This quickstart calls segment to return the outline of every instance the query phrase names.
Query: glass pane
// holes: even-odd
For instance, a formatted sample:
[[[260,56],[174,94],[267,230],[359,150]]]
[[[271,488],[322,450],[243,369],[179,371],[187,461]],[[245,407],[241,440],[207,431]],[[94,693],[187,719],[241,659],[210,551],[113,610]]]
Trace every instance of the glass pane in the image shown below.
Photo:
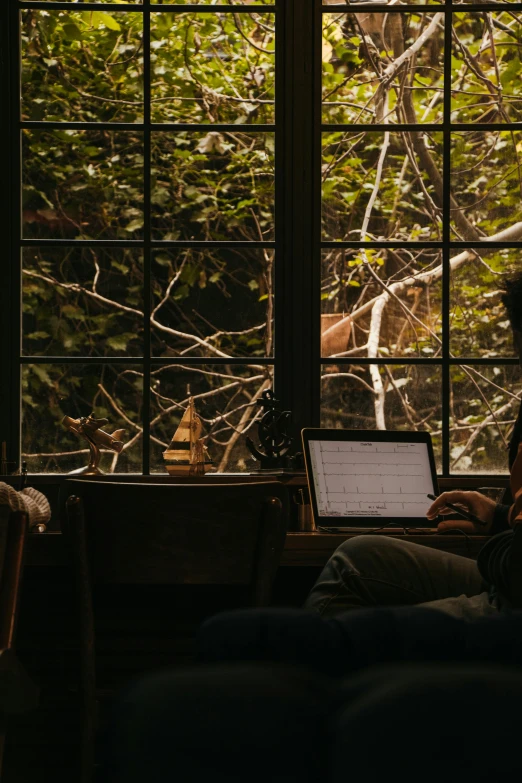
[[[395,240],[441,240],[442,166],[442,134],[379,132],[323,133],[323,239],[330,240],[390,239]]]
[[[94,131],[26,131],[22,133],[23,147],[23,236],[30,238],[138,239],[142,237],[143,217],[143,144],[141,134],[132,132]]]
[[[160,356],[271,356],[273,352],[273,252],[269,250],[230,249],[215,251],[193,249],[154,252],[152,269],[154,301],[152,319],[153,353]]]
[[[376,365],[367,366],[355,365],[324,365],[321,388],[321,427],[341,429],[378,429],[424,431],[431,433],[438,467],[441,468],[441,418],[442,372],[440,366]]]
[[[520,154],[522,147],[522,133],[517,131],[491,131],[485,132],[472,131],[452,134],[451,160],[453,195],[456,205],[453,211],[453,224],[459,239],[488,239],[502,241],[521,239],[521,234],[513,225],[522,219],[521,183],[522,177]],[[511,228],[511,232],[504,231]]]
[[[154,238],[169,240],[216,240],[249,241],[274,240],[274,134],[249,134],[239,131],[231,133],[206,132],[195,133],[183,131],[154,133],[152,139],[152,227]]]
[[[271,14],[211,14],[170,12],[152,15],[151,29],[152,97],[152,120],[156,122],[191,123],[274,123],[275,53],[275,16]]]
[[[520,251],[506,249],[484,250],[480,248],[452,253],[453,268],[451,277],[450,350],[454,356],[493,358],[498,356],[511,357],[515,356],[510,325],[505,308],[501,300],[503,278],[513,275],[520,270]]]
[[[522,393],[522,383],[519,366],[497,366],[464,366],[451,368],[452,396],[452,414],[450,418],[451,434],[451,470],[455,473],[508,473],[508,459],[507,446],[517,415]]]
[[[126,429],[122,437],[125,444],[120,454],[103,449],[100,466],[105,472],[142,473],[141,409],[142,405],[142,372],[131,365],[77,364],[30,364],[22,367],[22,459],[26,459],[29,473],[66,473],[89,464],[89,450],[84,439],[66,429],[61,422],[65,414],[75,419],[93,414],[97,418],[107,418],[110,422],[102,428],[111,434],[117,429]]]
[[[454,32],[452,70],[452,121],[457,122],[481,122],[485,123],[520,122],[522,118],[522,68],[520,60],[520,42],[522,38],[522,15],[505,11],[501,12],[461,13],[453,15],[453,28]]]
[[[191,395],[194,399],[197,412],[202,420],[204,442],[214,463],[213,470],[220,472],[242,472],[256,469],[258,465],[246,446],[245,439],[247,435],[257,444],[256,422],[263,413],[257,402],[263,391],[272,386],[273,368],[269,366],[239,365],[206,365],[202,366],[165,366],[152,371],[151,468],[153,472],[165,472],[165,465],[162,454],[169,444]]]
[[[114,13],[86,11],[53,11],[23,10],[22,15],[22,119],[33,121],[60,121],[137,122],[143,120],[143,70],[142,41],[143,19],[141,13]]]
[[[441,122],[443,113],[443,60],[444,22],[443,13],[433,14],[361,13],[357,14],[325,14],[323,18],[323,122],[328,123]],[[421,34],[425,37],[424,43],[417,49],[415,56],[408,59],[403,67],[394,68],[394,62],[405,50],[415,45]],[[387,90],[381,86],[386,83]]]
[[[442,328],[441,305],[442,281],[442,256],[439,250],[375,249],[361,250],[344,248],[323,250],[321,301],[321,344],[322,356],[367,356],[370,345],[377,356],[439,356],[441,350]],[[384,286],[392,293],[388,298]]]
[[[43,248],[23,250],[23,354],[28,355],[69,356],[74,354],[84,356],[140,355],[143,351],[143,268],[141,252],[128,249],[71,248],[65,249]]]

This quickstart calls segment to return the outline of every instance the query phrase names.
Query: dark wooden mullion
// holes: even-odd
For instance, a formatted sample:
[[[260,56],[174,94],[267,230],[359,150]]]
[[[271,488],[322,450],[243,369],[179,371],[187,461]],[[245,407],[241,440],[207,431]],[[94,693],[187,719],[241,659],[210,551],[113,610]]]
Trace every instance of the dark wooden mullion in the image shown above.
[[[285,367],[283,359],[288,344],[291,339],[285,303],[286,270],[292,247],[292,232],[290,223],[286,216],[290,214],[288,199],[288,184],[291,180],[291,162],[286,154],[285,145],[287,136],[291,128],[291,114],[292,96],[290,79],[292,74],[287,67],[286,51],[289,31],[288,9],[284,4],[285,0],[277,0],[278,8],[275,41],[275,148],[276,173],[275,186],[275,232],[276,246],[272,280],[274,289],[273,304],[273,330],[272,353],[274,357],[273,378],[273,388],[277,398],[286,402],[286,388]]]
[[[150,24],[151,20],[150,11],[150,0],[143,0],[144,13],[143,18],[143,59],[144,139],[144,178],[143,209],[144,213],[143,278],[143,350],[144,354],[143,375],[142,420],[143,431],[142,436],[142,469],[144,475],[150,475],[150,432],[151,410],[151,367],[150,362],[151,352],[151,299],[152,295],[151,284],[151,135],[151,97]]]
[[[50,356],[40,355],[34,356],[26,355],[19,358],[21,365],[34,364],[139,364],[144,362],[144,355],[108,356]],[[227,364],[270,365],[274,364],[274,357],[255,357],[243,356],[223,357],[210,354],[206,356],[178,356],[172,357],[150,356],[150,364],[164,364],[168,365],[183,364]],[[442,366],[443,359],[424,357],[377,357],[373,358],[363,357],[325,357],[320,360],[321,365],[337,364],[346,366],[356,364],[367,365],[371,364],[386,365],[435,365]],[[518,366],[519,362],[518,358],[500,357],[495,358],[465,357],[451,357],[447,363],[452,366],[470,365],[483,366]]]
[[[37,239],[22,239],[19,245],[30,247],[42,246],[47,247],[86,247],[99,248],[124,247],[133,248],[144,247],[144,240],[120,240],[102,239],[98,240],[82,239]],[[235,249],[242,248],[258,249],[263,248],[275,248],[277,244],[273,241],[257,242],[240,241],[236,242],[232,241],[178,240],[157,240],[151,239],[150,246],[154,248],[170,248],[174,247],[185,248]]]
[[[332,124],[322,124],[322,130],[325,132],[337,132],[341,133],[354,132],[382,132],[399,133],[405,131],[428,132],[439,132],[443,131],[443,123],[402,123],[384,124],[378,123],[372,124],[362,123],[344,124],[346,123]],[[491,132],[491,124],[481,123],[451,123],[451,127],[453,131],[464,132]],[[495,131],[522,130],[522,123],[518,122],[506,123],[495,125]],[[322,105],[328,105],[327,101]]]
[[[87,130],[92,131],[96,130],[117,131],[142,131],[145,126],[141,123],[107,122],[95,122],[47,121],[25,121],[20,124],[22,128],[41,130]],[[260,124],[242,125],[227,123],[190,124],[186,123],[151,123],[147,123],[152,131],[191,131],[205,133],[212,131],[230,132],[267,133],[274,132],[275,128],[274,124]]]
[[[234,249],[243,248],[257,249],[264,248],[276,249],[277,243],[273,241],[256,242],[240,241],[171,240],[158,240],[152,239],[150,243],[152,248],[167,248],[171,247],[188,248]],[[144,240],[113,240],[107,239],[91,240],[51,239],[27,238],[19,241],[20,247],[64,247],[75,246],[107,248],[114,247],[143,247]],[[401,248],[416,248],[435,249],[444,247],[443,241],[414,241],[373,240],[368,242],[350,241],[324,241],[320,243],[322,248],[329,249],[354,249],[364,247],[400,249]],[[518,249],[522,248],[522,241],[501,242],[488,240],[480,242],[458,241],[451,240],[451,249],[457,250],[478,248],[483,249],[489,248]]]
[[[151,5],[152,10],[175,12],[205,13],[220,12],[249,13],[275,13],[278,4],[275,1],[273,5],[256,5],[252,4],[244,5],[229,4],[209,5],[196,4],[194,3],[183,5],[168,3]]]
[[[225,12],[244,13],[262,13],[266,9],[267,14],[275,12],[275,6],[265,5],[236,5],[224,4],[212,6],[197,4],[181,5],[177,4],[150,4],[151,12],[189,12],[194,13]],[[82,0],[80,11],[89,10],[111,12],[132,12],[143,13],[149,4],[147,0],[142,0],[142,4],[125,3],[112,5],[106,3],[86,2]],[[74,3],[68,2],[44,2],[40,0],[30,1],[24,0],[18,4],[21,9],[54,10],[64,10],[69,11],[74,10]]]
[[[337,364],[346,366],[355,364],[368,365],[374,364],[383,365],[402,365],[406,366],[419,365],[436,365],[442,367],[446,364],[450,366],[475,365],[480,366],[515,366],[519,365],[519,359],[514,357],[498,357],[494,358],[468,357],[451,357],[446,360],[442,357],[438,358],[426,357],[402,357],[398,356],[392,357],[353,357],[326,357],[321,359],[321,365],[328,365]]]
[[[328,249],[341,249],[374,248],[388,248],[392,249],[409,248],[409,249],[416,248],[435,249],[444,247],[442,241],[397,241],[385,239],[386,240],[352,241],[321,241],[321,248]]]
[[[313,357],[312,369],[313,373],[312,395],[313,415],[311,426],[319,427],[321,422],[322,387],[321,382],[321,284],[322,270],[321,257],[322,221],[322,95],[322,24],[323,18],[320,0],[315,0],[313,12],[313,28],[314,34],[311,55],[314,66],[312,78],[313,82],[313,127],[314,125],[312,164],[312,211],[313,215],[312,234],[312,315],[313,338],[311,346]]]
[[[11,313],[12,331],[9,349],[11,353],[12,371],[10,382],[12,403],[9,412],[11,418],[10,428],[11,453],[18,467],[20,463],[22,409],[21,398],[21,368],[19,364],[19,358],[22,348],[22,313],[17,304],[22,302],[21,252],[19,246],[19,241],[22,231],[22,166],[21,131],[19,127],[21,112],[20,91],[21,79],[21,50],[19,30],[19,11],[12,6],[9,22],[10,31],[11,73],[10,89],[11,93],[11,131],[12,135],[10,168],[11,172],[11,236],[12,264],[10,292],[12,297],[8,307]]]
[[[324,13],[357,13],[361,12],[382,13],[386,14],[391,13],[406,13],[410,12],[415,14],[428,13],[433,14],[445,8],[450,11],[462,13],[467,12],[499,11],[506,10],[515,12],[522,10],[522,3],[511,3],[507,2],[503,4],[489,3],[448,3],[444,5],[407,4],[388,7],[384,0],[381,6],[377,6],[373,3],[340,3],[337,5],[325,5],[321,7]]]
[[[33,10],[47,10],[45,11],[57,10],[72,11],[77,10],[86,11],[91,10],[109,13],[117,11],[126,12],[130,11],[139,13],[143,13],[143,5],[137,5],[128,3],[116,4],[99,3],[82,1],[79,9],[76,4],[71,2],[44,2],[37,0],[33,2],[24,0],[18,3],[20,9]]]
[[[334,248],[345,249],[354,248],[389,248],[393,249],[408,248],[416,248],[435,249],[444,247],[444,242],[440,241],[416,241],[372,240],[367,242],[353,241],[325,241],[321,242],[321,247],[330,249]],[[503,242],[486,240],[473,242],[467,241],[460,241],[450,240],[450,245],[453,250],[458,249],[460,250],[478,248],[482,249],[491,248],[516,249],[522,247],[522,241]]]
[[[319,420],[320,388],[320,326],[317,278],[318,255],[317,238],[317,220],[320,216],[320,204],[317,200],[317,186],[320,194],[320,145],[321,37],[320,1],[316,0],[284,0],[287,25],[284,56],[289,80],[287,87],[289,100],[285,106],[284,166],[287,177],[287,198],[284,294],[285,326],[287,337],[282,371],[283,405],[293,412],[293,433],[298,443],[302,427],[315,425]]]
[[[3,121],[0,125],[0,140],[3,150],[7,152],[0,188],[0,223],[4,244],[0,264],[0,351],[1,355],[0,380],[0,442],[6,441],[7,448],[8,472],[12,472],[19,464],[20,452],[21,391],[19,358],[21,334],[19,309],[12,304],[20,301],[21,272],[19,251],[21,186],[20,177],[20,135],[19,126],[20,108],[18,99],[20,72],[20,55],[18,33],[18,8],[11,3],[4,3],[0,9],[0,102],[3,112]]]
[[[142,355],[110,356],[83,356],[22,356],[19,361],[22,365],[33,364],[62,364],[66,365],[75,364],[111,364],[144,365],[148,359]],[[271,357],[224,357],[208,355],[204,356],[149,357],[147,362],[150,366],[158,364],[163,365],[191,364],[196,365],[218,364],[245,365],[272,365],[275,360]]]
[[[443,476],[450,476],[451,471],[450,450],[451,379],[450,350],[450,300],[451,282],[450,278],[451,236],[450,218],[451,212],[451,82],[452,73],[451,68],[452,44],[452,11],[447,6],[444,10],[444,56],[443,131],[443,162],[442,237],[444,245],[442,252],[443,275],[442,280],[442,352],[443,356],[442,377],[442,464]]]
[[[151,131],[184,131],[205,133],[209,131],[255,133],[273,133],[275,129],[275,124],[256,124],[240,125],[229,123],[208,123],[204,124],[182,123],[166,123],[150,123]],[[44,130],[77,130],[140,131],[144,126],[140,123],[108,122],[40,121],[32,121],[26,120],[21,123],[21,127],[25,129]],[[408,131],[439,132],[443,130],[443,123],[416,124],[412,123],[379,124],[354,123],[350,124],[340,123],[328,124],[321,125],[322,132],[383,132],[387,131],[397,133]],[[459,132],[490,132],[491,124],[479,123],[451,123],[452,130]],[[496,130],[503,131],[522,131],[522,122],[508,122],[496,125]]]
[[[416,131],[437,132],[442,130],[442,124],[432,123],[427,124],[413,123],[389,123],[391,124],[377,123],[372,124],[366,123],[353,123],[349,124],[343,123],[322,123],[321,128],[322,132],[354,133],[365,132],[383,132],[398,133],[406,131]],[[327,106],[329,101],[324,101],[321,106]],[[476,126],[472,126],[474,130]]]

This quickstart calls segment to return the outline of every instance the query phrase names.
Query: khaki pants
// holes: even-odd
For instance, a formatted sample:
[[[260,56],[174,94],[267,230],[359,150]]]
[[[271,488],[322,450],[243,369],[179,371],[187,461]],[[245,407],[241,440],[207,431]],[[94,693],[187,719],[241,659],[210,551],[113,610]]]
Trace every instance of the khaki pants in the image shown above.
[[[332,616],[350,609],[375,606],[421,605],[443,611],[455,617],[470,619],[496,613],[498,609],[495,600],[490,600],[490,586],[481,578],[475,560],[398,539],[379,535],[362,535],[344,542],[331,556],[303,606],[324,616]]]

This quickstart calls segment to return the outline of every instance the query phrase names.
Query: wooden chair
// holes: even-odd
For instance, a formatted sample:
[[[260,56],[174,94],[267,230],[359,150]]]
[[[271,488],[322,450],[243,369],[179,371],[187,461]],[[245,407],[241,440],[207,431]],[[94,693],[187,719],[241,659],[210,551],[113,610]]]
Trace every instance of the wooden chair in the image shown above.
[[[0,780],[2,776],[2,771],[8,713],[19,713],[37,706],[38,700],[38,689],[31,681],[16,657],[14,650],[25,546],[28,530],[27,516],[19,512],[12,512],[8,506],[0,504]]]
[[[95,585],[157,584],[168,585],[243,585],[249,589],[250,605],[261,606],[269,603],[272,585],[284,545],[286,530],[286,489],[276,484],[160,485],[156,484],[111,482],[88,479],[65,481],[65,532],[69,540],[78,583],[81,630],[81,687],[83,698],[82,783],[90,782],[94,764],[97,704],[96,699],[95,630],[92,590]]]

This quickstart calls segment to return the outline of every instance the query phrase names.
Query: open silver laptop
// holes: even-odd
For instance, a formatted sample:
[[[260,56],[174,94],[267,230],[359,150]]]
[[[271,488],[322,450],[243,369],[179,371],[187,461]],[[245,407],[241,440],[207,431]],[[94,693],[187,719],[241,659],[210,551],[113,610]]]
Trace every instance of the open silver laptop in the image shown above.
[[[433,527],[433,521],[429,521],[425,515],[432,502],[426,495],[438,495],[437,477],[431,437],[428,433],[398,431],[319,429],[302,429],[303,448],[312,508],[316,526],[343,528],[351,528],[391,526],[394,521],[398,527]]]

